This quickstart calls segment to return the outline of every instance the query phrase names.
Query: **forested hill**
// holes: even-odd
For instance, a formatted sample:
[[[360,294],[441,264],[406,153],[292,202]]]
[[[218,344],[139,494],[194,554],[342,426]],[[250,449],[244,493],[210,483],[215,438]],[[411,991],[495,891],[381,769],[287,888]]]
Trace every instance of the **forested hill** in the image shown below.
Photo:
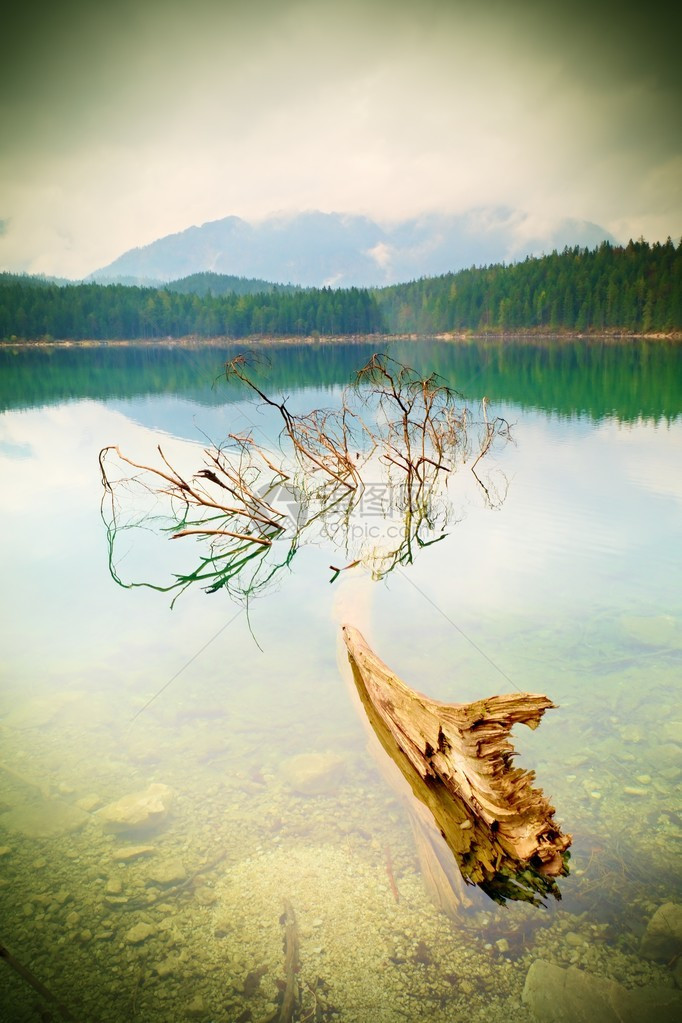
[[[447,332],[593,331],[618,330],[647,333],[682,331],[682,241],[676,248],[669,239],[665,244],[634,242],[622,247],[604,243],[595,250],[576,248],[515,264],[472,269],[380,289],[295,289],[264,284],[269,290],[239,294],[206,287],[205,274],[197,291],[132,287],[121,285],[74,284],[61,287],[45,280],[6,274],[0,275],[0,339],[9,340],[69,339],[74,340],[131,340],[190,336],[240,338],[256,335],[289,336],[416,333],[426,335]]]
[[[167,288],[156,289],[119,285],[77,284],[64,287],[34,284],[30,278],[8,280],[0,274],[0,339],[35,340],[44,338],[83,340],[127,340],[177,338],[189,336],[239,338],[255,335],[298,336],[341,334],[370,334],[381,331],[381,316],[375,298],[365,289],[334,290],[328,289],[275,290],[250,294],[214,294],[178,293]]]
[[[676,249],[670,239],[665,243],[630,242],[625,248],[604,243],[595,250],[575,248],[514,264],[467,270],[383,289],[378,295],[383,318],[393,332],[435,333],[445,330],[485,330],[516,331],[528,329],[595,331],[618,328],[638,332],[667,332],[682,328],[682,240]]]
[[[300,286],[288,284],[277,284],[255,278],[248,278],[216,273],[211,271],[204,271],[171,282],[165,285],[166,290],[183,294],[195,294],[200,296],[234,294],[242,295],[251,294],[289,293],[293,291],[301,290]]]

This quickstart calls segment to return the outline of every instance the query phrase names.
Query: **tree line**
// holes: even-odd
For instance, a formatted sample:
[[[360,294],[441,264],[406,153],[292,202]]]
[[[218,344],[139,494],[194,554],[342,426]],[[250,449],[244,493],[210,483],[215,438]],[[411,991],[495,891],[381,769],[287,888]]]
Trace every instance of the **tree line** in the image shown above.
[[[519,263],[471,269],[382,289],[379,300],[384,318],[394,332],[438,333],[444,330],[515,331],[530,329],[586,331],[624,330],[635,332],[669,332],[682,328],[682,240],[676,248],[669,238],[666,243],[629,242],[624,248],[605,242],[593,250],[575,247],[538,258],[530,257]]]
[[[199,276],[201,294],[173,285],[161,288],[85,283],[61,285],[39,278],[0,273],[0,338],[7,340],[143,340],[191,336],[237,339],[253,336],[316,336],[400,333],[436,334],[451,331],[493,332],[546,331],[600,332],[614,330],[648,333],[682,330],[682,241],[676,248],[670,239],[665,243],[630,242],[626,247],[604,243],[594,250],[576,247],[514,264],[474,268],[383,288],[316,289],[268,286],[271,290],[221,290],[228,285]]]
[[[381,328],[377,302],[367,290],[354,288],[338,290],[328,288],[251,294],[198,294],[123,285],[76,284],[63,287],[43,282],[37,287],[31,278],[10,278],[3,274],[0,280],[0,336],[4,339],[36,340],[43,338],[82,340],[124,340],[177,338],[186,336],[240,338],[256,335],[296,336],[374,333]]]

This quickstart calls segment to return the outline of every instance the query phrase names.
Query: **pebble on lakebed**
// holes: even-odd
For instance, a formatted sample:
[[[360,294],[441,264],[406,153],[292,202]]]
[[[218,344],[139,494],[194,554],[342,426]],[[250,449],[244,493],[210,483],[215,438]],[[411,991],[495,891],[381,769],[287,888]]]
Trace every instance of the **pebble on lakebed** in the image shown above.
[[[153,830],[166,821],[172,805],[174,792],[170,786],[159,783],[152,783],[146,789],[126,795],[98,811],[97,815],[104,825],[105,830],[112,832],[141,831]]]

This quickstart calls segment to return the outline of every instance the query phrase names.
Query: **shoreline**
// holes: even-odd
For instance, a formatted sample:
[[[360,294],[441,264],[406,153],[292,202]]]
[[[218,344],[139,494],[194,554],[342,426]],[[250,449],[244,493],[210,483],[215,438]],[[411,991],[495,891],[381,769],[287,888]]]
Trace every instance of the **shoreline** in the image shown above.
[[[95,339],[45,339],[0,341],[0,349],[51,348],[88,348],[149,347],[162,348],[262,346],[274,346],[353,344],[365,344],[373,342],[388,344],[401,341],[419,342],[436,340],[448,343],[464,343],[476,341],[552,342],[581,341],[625,341],[648,340],[674,343],[682,341],[682,331],[640,333],[623,330],[615,330],[599,332],[545,331],[526,330],[514,332],[491,331],[483,332],[443,332],[436,334],[366,334],[307,336],[252,335],[242,338],[222,336],[203,338],[192,335],[176,338],[148,338],[109,340]]]

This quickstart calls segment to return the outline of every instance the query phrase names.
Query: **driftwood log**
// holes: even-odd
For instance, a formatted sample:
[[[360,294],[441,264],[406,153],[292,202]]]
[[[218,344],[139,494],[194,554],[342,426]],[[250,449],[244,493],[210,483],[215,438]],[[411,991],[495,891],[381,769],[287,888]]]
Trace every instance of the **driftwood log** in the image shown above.
[[[546,696],[526,693],[504,695],[462,704],[441,704],[409,688],[375,655],[357,629],[345,624],[342,630],[357,689],[370,722],[381,743],[409,783],[415,796],[428,808],[467,882],[478,885],[496,900],[517,899],[538,903],[548,893],[560,898],[555,879],[568,873],[567,859],[572,837],[563,834],[554,819],[554,810],[540,789],[533,788],[534,773],[512,766],[514,750],[509,738],[512,726],[519,722],[536,729],[545,710],[555,706]]]

